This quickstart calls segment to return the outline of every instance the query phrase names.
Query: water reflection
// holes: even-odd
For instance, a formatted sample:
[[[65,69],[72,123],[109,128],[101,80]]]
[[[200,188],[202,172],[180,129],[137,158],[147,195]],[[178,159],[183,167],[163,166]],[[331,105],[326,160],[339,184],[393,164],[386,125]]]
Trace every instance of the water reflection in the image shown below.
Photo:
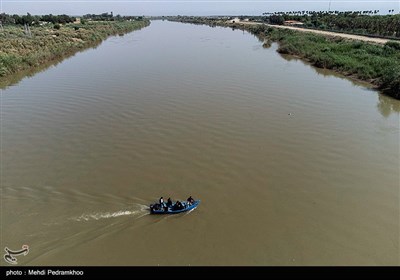
[[[324,77],[334,77],[344,79],[351,81],[354,85],[361,86],[367,89],[367,90],[376,91],[376,86],[372,85],[367,82],[359,80],[350,79],[342,74],[336,72],[332,70],[314,67],[311,63],[304,61],[300,59],[295,56],[287,54],[280,54],[281,57],[287,61],[300,61],[305,64],[310,66],[318,75],[322,75]],[[393,98],[382,93],[378,93],[378,102],[377,106],[378,110],[385,118],[389,117],[393,113],[400,113],[400,101]]]
[[[30,68],[8,76],[0,78],[0,89],[4,89],[8,87],[16,84],[26,77],[31,77],[35,75],[48,69],[53,66],[57,66],[61,62],[68,58],[72,57],[79,53],[86,51],[90,49],[96,49],[102,42],[96,42],[86,46],[84,49],[76,50],[70,53],[68,53],[63,56],[44,63],[36,67]],[[119,34],[119,36],[123,36],[123,34]]]
[[[0,78],[0,89],[4,89],[8,87],[16,84],[26,77],[31,77],[38,73],[42,72],[46,70],[52,66],[56,66],[57,65],[65,59],[73,56],[76,54],[72,54],[44,63],[40,66],[24,70],[14,74],[4,77]]]
[[[316,67],[309,62],[295,56],[296,55],[284,54],[280,54],[281,57],[287,61],[300,61],[305,64],[311,66],[311,67],[318,75],[322,75],[324,77],[335,77],[343,79],[350,80],[353,84],[365,87],[371,89],[376,89],[376,87],[367,82],[361,80],[353,79],[350,77],[345,76],[345,75],[329,69],[321,68]]]
[[[385,118],[389,117],[392,113],[396,113],[399,114],[400,110],[400,101],[396,100],[395,99],[385,95],[381,94],[379,94],[378,99],[379,97],[379,101],[377,105],[378,110]]]

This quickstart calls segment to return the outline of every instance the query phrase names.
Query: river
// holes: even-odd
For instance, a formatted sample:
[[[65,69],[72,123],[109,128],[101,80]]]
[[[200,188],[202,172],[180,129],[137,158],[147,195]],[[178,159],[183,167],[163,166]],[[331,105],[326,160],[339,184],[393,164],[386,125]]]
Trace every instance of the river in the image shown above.
[[[399,265],[399,182],[399,120],[400,102],[326,71],[319,71],[301,61],[278,55],[276,43],[266,50],[255,36],[239,30],[153,20],[150,26],[126,35],[109,38],[96,48],[81,52],[48,69],[1,90],[1,152],[2,248],[19,249],[25,244],[29,246],[29,254],[16,257],[21,265],[338,265]],[[185,199],[190,195],[202,202],[193,212],[171,216],[149,215],[148,205],[160,198]]]

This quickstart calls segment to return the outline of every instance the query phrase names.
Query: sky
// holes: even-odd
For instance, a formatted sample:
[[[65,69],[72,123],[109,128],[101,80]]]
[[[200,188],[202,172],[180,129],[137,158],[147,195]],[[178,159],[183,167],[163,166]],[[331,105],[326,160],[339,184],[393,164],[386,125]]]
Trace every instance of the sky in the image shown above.
[[[380,14],[387,14],[389,10],[394,9],[395,13],[399,13],[400,7],[400,0],[293,0],[118,0],[112,1],[108,0],[0,0],[0,12],[4,12],[10,14],[25,14],[28,12],[34,15],[47,14],[56,14],[81,15],[91,13],[97,13],[111,12],[115,15],[119,14],[124,15],[166,16],[173,15],[260,15],[264,12],[310,10],[329,10],[380,10]]]

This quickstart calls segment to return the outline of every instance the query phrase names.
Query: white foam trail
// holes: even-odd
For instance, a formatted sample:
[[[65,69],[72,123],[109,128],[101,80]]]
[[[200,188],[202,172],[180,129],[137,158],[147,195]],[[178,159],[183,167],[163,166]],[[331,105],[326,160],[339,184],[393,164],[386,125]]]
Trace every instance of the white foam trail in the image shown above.
[[[185,215],[187,215],[191,213],[191,212],[197,208],[197,207],[194,208],[186,212]]]
[[[87,214],[82,214],[81,216],[72,218],[70,219],[77,221],[83,221],[98,220],[103,219],[114,218],[123,216],[136,215],[142,214],[139,218],[146,214],[146,213],[143,212],[146,210],[142,206],[140,210],[129,211],[131,210],[126,210],[114,212],[95,213]]]

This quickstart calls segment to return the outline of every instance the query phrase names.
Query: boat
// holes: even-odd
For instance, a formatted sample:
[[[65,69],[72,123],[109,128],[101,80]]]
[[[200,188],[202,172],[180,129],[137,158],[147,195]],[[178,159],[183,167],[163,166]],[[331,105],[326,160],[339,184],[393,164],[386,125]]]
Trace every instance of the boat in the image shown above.
[[[178,201],[174,204],[170,206],[168,206],[164,203],[162,208],[159,203],[155,204],[151,204],[150,207],[151,214],[176,214],[189,211],[194,209],[199,205],[200,201],[201,200],[196,200],[191,203],[190,203],[186,201]],[[179,206],[179,202],[180,204],[182,206]]]

